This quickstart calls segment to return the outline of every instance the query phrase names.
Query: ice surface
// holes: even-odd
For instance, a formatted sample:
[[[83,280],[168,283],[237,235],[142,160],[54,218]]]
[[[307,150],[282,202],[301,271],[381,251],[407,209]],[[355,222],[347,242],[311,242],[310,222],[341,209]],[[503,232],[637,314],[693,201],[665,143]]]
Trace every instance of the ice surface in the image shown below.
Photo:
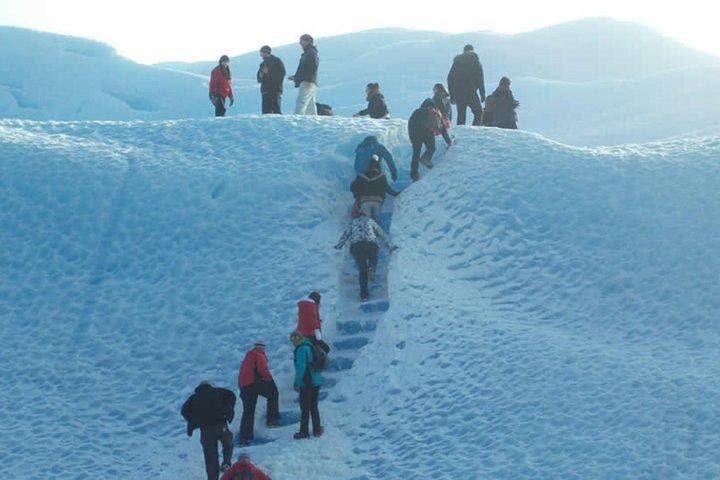
[[[204,478],[198,435],[188,440],[178,409],[200,379],[234,388],[241,355],[259,336],[267,341],[270,363],[281,390],[281,411],[295,412],[288,334],[295,324],[295,301],[311,288],[322,291],[326,337],[337,343],[321,412],[327,428],[322,440],[293,441],[294,426],[268,431],[257,421],[257,435],[270,443],[251,447],[252,458],[276,479],[516,478],[613,478],[714,479],[720,466],[718,284],[720,236],[720,141],[718,137],[609,148],[571,148],[525,132],[457,128],[457,143],[383,212],[399,252],[383,259],[372,298],[390,298],[390,310],[365,313],[357,308],[357,283],[350,255],[331,249],[347,220],[353,148],[366,134],[377,134],[394,152],[406,181],[409,151],[403,121],[378,122],[337,118],[239,117],[225,119],[143,122],[60,122],[0,121],[0,390],[0,478],[33,478],[38,457],[51,478],[88,479],[96,477],[190,479]]]

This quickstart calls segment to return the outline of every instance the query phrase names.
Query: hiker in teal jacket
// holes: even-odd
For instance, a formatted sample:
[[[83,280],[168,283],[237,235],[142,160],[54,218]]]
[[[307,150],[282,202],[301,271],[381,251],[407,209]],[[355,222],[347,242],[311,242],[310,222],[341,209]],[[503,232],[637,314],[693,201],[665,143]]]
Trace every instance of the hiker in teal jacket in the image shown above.
[[[294,439],[302,439],[309,438],[309,422],[312,417],[313,435],[318,438],[323,434],[318,407],[320,386],[325,382],[321,372],[312,369],[311,364],[313,357],[313,348],[310,340],[302,336],[298,331],[291,333],[291,341],[295,347],[294,356],[295,372],[294,389],[299,392],[299,401],[301,413],[300,431],[294,434]]]

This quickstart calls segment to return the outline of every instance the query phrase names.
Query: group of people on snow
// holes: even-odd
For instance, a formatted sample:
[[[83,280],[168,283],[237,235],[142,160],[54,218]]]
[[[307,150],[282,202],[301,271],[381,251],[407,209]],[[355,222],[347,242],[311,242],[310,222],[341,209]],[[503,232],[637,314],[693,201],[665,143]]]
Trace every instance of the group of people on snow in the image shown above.
[[[439,82],[433,89],[433,103],[441,113],[444,126],[436,130],[448,142],[447,132],[452,116],[452,103],[457,107],[457,125],[465,125],[468,107],[473,115],[472,126],[487,126],[512,129],[517,129],[517,110],[519,103],[514,99],[510,86],[510,79],[503,76],[492,94],[486,97],[484,74],[481,62],[472,45],[467,44],[462,53],[454,57],[447,79],[447,90]],[[327,105],[317,103],[319,55],[312,36],[304,33],[299,40],[302,52],[295,74],[288,77],[298,90],[295,115],[332,115],[332,109]],[[260,48],[262,61],[258,69],[257,76],[262,98],[261,106],[263,114],[281,114],[282,93],[286,72],[283,61],[272,53],[272,48],[266,45]],[[210,100],[214,106],[216,116],[225,116],[227,102],[232,106],[234,101],[228,55],[223,55],[211,73],[209,92]],[[366,87],[367,108],[358,112],[353,116],[367,116],[374,119],[389,118],[389,109],[378,83],[370,82]]]
[[[192,436],[195,429],[200,429],[200,441],[204,455],[207,480],[218,480],[222,472],[222,480],[233,480],[240,478],[251,480],[270,480],[270,477],[253,465],[247,453],[242,453],[235,464],[230,464],[233,448],[233,435],[228,425],[234,420],[236,396],[231,390],[214,386],[203,380],[182,406],[181,413],[187,424],[187,435]],[[321,293],[314,291],[297,303],[298,314],[296,327],[289,337],[294,348],[293,361],[295,371],[293,388],[299,394],[300,416],[300,429],[293,435],[296,440],[304,439],[322,436],[324,429],[321,423],[319,411],[320,388],[324,382],[322,371],[326,365],[330,348],[322,339],[322,322],[320,316]],[[237,441],[242,448],[251,445],[254,440],[255,413],[258,397],[266,398],[266,427],[275,428],[282,426],[279,405],[279,390],[270,369],[265,349],[267,344],[259,339],[246,353],[241,363],[237,379],[243,410]],[[219,458],[218,443],[221,447],[222,463]]]

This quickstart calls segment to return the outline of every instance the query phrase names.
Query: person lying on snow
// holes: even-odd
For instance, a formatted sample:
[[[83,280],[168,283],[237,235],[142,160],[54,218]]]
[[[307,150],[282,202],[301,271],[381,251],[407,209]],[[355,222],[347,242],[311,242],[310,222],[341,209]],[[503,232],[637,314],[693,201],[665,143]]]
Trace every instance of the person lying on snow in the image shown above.
[[[241,453],[238,457],[238,461],[225,471],[221,479],[222,480],[272,480],[270,476],[266,474],[251,463],[250,456],[246,453]]]
[[[408,121],[408,131],[413,150],[411,165],[411,177],[413,181],[419,180],[419,161],[429,168],[433,168],[432,158],[436,150],[435,135],[442,135],[442,114],[435,108],[435,104],[432,99],[428,98],[423,101],[420,107],[414,111]],[[421,155],[423,145],[426,151]]]
[[[372,156],[376,155],[381,161],[384,160],[390,170],[392,181],[396,182],[398,178],[398,172],[392,154],[388,151],[386,147],[379,142],[376,136],[372,135],[367,137],[355,148],[355,160],[354,167],[357,175],[367,172]]]
[[[383,119],[389,117],[389,112],[384,98],[384,94],[380,93],[380,88],[378,83],[368,83],[366,87],[366,99],[368,103],[368,107],[355,114],[354,117],[364,116],[368,116],[373,119]]]
[[[264,341],[257,341],[252,349],[247,352],[242,362],[238,377],[238,384],[243,405],[243,412],[239,436],[239,442],[241,446],[249,445],[254,437],[254,426],[255,412],[258,396],[267,398],[266,409],[266,426],[271,427],[280,426],[279,417],[279,394],[278,389],[270,371],[266,354]]]
[[[378,249],[380,244],[386,246],[392,253],[398,248],[392,244],[383,230],[375,221],[360,210],[358,217],[353,219],[351,223],[344,232],[334,248],[340,250],[349,240],[351,253],[355,259],[359,271],[360,298],[363,303],[369,299],[368,281],[373,279],[378,257]]]
[[[378,222],[380,213],[386,194],[397,196],[399,192],[394,191],[390,186],[385,175],[382,173],[379,159],[377,155],[373,155],[368,168],[364,173],[359,175],[352,183],[350,188],[354,196],[359,203],[360,209],[367,215],[371,217],[374,221]]]

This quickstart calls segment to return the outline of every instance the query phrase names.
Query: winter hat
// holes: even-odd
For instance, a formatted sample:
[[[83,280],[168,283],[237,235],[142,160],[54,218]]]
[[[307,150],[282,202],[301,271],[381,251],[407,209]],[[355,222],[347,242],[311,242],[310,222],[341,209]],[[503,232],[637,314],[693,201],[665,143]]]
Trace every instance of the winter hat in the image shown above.
[[[254,345],[257,346],[263,347],[263,349],[266,345],[266,342],[263,340],[257,340]]]
[[[463,51],[465,53],[472,51],[474,51],[474,49],[473,45],[469,44],[468,44],[464,46]]]
[[[270,54],[272,51],[271,47],[267,45],[265,45],[260,48],[260,53],[265,53]]]
[[[503,76],[500,81],[500,85],[502,85],[509,86],[511,83],[510,79],[507,77]]]
[[[427,98],[422,102],[421,107],[422,108],[427,108],[434,107],[434,102],[431,98]]]
[[[312,36],[308,34],[303,34],[300,38],[301,41],[306,41],[313,45],[314,41],[314,40]]]
[[[317,305],[319,305],[321,300],[321,295],[320,293],[316,291],[312,291],[309,295],[309,298],[313,300]]]
[[[211,386],[211,382],[208,380],[203,380],[197,385],[200,386]]]
[[[250,460],[250,456],[249,454],[245,452],[242,452],[238,455],[237,460],[240,461],[244,461],[242,460],[248,461]]]
[[[229,62],[229,57],[226,55],[222,55],[219,60],[219,63],[225,62]]]
[[[371,157],[369,164],[369,169],[374,168],[379,168],[380,164],[380,159],[378,155],[374,153]]]

